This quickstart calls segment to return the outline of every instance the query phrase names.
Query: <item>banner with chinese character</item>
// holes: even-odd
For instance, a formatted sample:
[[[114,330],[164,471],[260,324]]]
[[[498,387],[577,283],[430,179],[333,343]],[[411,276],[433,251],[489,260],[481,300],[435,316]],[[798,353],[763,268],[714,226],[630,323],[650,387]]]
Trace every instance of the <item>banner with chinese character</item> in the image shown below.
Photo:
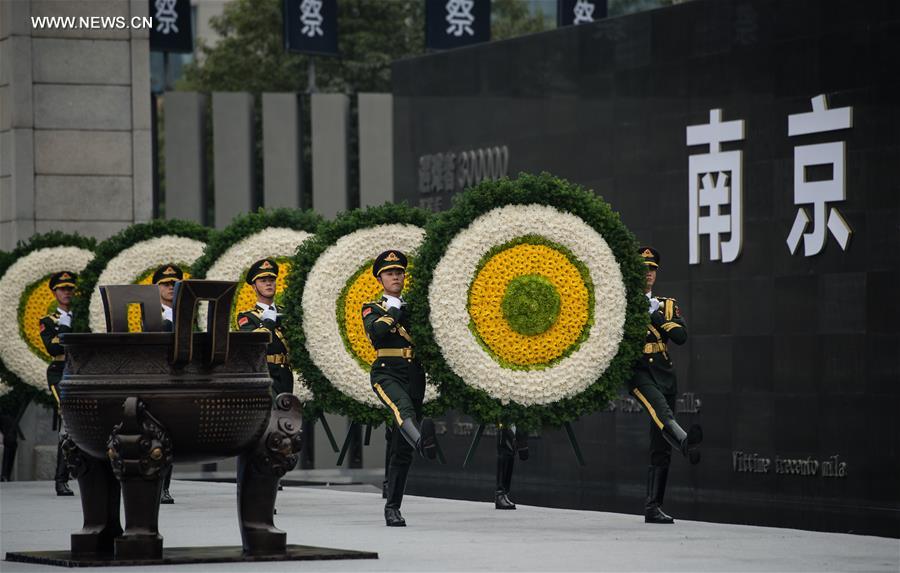
[[[285,47],[287,51],[301,53],[327,55],[338,55],[337,0],[283,0],[284,36]]]
[[[149,14],[152,19],[153,26],[150,33],[150,47],[151,51],[189,53],[193,51],[191,12],[190,0],[149,0]]]
[[[430,49],[449,49],[490,41],[490,23],[491,13],[490,0],[426,0],[426,47]]]
[[[558,0],[557,20],[560,27],[594,22],[607,17],[607,0]]]

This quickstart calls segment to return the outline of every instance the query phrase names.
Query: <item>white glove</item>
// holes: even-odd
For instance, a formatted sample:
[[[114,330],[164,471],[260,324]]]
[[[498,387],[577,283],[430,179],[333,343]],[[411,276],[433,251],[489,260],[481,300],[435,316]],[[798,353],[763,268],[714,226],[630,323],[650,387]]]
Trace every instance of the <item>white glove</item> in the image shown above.
[[[174,322],[173,317],[173,309],[170,307],[163,307],[163,310],[162,315],[164,320],[167,320],[171,322]]]
[[[659,300],[655,297],[654,297],[650,299],[650,306],[649,313],[652,314],[658,310],[660,306]]]
[[[274,306],[270,306],[263,312],[261,316],[262,320],[270,320],[273,322],[277,322],[277,312]]]
[[[389,308],[395,308],[400,309],[402,304],[401,298],[391,296],[389,295],[385,295],[386,301],[386,306]]]
[[[59,319],[58,324],[62,326],[71,327],[72,321],[72,314],[68,312],[61,312],[61,315]]]

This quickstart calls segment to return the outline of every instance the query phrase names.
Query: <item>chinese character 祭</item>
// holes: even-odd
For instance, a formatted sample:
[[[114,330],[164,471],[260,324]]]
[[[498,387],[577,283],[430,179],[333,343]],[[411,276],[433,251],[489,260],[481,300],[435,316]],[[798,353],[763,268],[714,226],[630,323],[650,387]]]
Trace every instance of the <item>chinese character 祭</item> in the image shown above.
[[[709,145],[709,153],[693,155],[689,157],[689,263],[697,265],[700,261],[700,235],[709,235],[709,259],[726,263],[734,261],[740,253],[742,245],[742,151],[721,151],[721,143],[744,140],[744,121],[740,120],[722,122],[722,109],[711,109],[709,117],[709,124],[687,126],[687,145]],[[701,207],[709,208],[708,214],[700,216]],[[731,212],[724,213],[726,206]]]
[[[447,14],[446,21],[450,24],[445,33],[458,37],[461,37],[464,33],[474,37],[474,29],[471,27],[474,22],[474,16],[471,12],[474,5],[473,0],[448,0],[446,7]]]
[[[169,34],[170,32],[179,33],[179,29],[177,23],[178,16],[176,10],[176,4],[177,0],[155,0],[155,7],[156,11],[155,18],[158,23],[156,30],[163,34]]]
[[[301,13],[301,21],[303,25],[301,32],[305,35],[311,38],[317,36],[323,36],[324,34],[321,26],[323,22],[323,17],[321,13],[323,4],[321,0],[303,0],[300,7]]]
[[[836,239],[842,249],[846,250],[852,230],[835,207],[828,207],[828,202],[843,201],[846,197],[845,166],[845,141],[796,146],[794,152],[794,205],[811,204],[813,213],[812,230],[805,233],[810,220],[805,208],[799,208],[786,243],[793,255],[796,251],[802,236],[805,257],[820,253],[826,242],[826,227]],[[829,109],[824,94],[811,99],[813,111],[788,116],[788,133],[791,137],[852,128],[852,107]],[[832,166],[831,177],[826,180],[808,181],[807,168],[821,165]]]

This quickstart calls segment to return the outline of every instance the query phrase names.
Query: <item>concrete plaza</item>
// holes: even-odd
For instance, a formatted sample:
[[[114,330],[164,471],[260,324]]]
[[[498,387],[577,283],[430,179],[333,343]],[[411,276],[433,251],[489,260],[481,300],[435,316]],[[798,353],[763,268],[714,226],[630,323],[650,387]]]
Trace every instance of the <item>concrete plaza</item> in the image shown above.
[[[525,506],[503,513],[487,503],[407,496],[403,509],[409,528],[385,528],[382,517],[383,501],[374,486],[340,486],[330,487],[287,487],[279,495],[277,525],[288,532],[288,543],[379,552],[379,560],[315,562],[280,562],[97,568],[102,571],[418,571],[766,571],[900,571],[900,542],[896,539],[678,520],[676,526],[648,526],[639,516]],[[69,534],[81,527],[80,497],[58,498],[52,494],[52,482],[16,482],[0,484],[0,552],[68,549]],[[178,503],[161,507],[160,528],[166,547],[239,545],[234,483],[175,481],[171,489]],[[0,561],[0,572],[60,571],[55,567]]]

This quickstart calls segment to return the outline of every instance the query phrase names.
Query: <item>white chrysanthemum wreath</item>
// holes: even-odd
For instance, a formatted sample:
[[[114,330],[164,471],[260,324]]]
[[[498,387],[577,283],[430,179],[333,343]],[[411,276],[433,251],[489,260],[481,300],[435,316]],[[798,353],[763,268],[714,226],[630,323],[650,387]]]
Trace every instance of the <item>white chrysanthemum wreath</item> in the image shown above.
[[[416,345],[430,376],[439,383],[443,401],[485,423],[514,423],[524,427],[558,426],[606,406],[630,374],[646,331],[646,299],[643,295],[644,274],[635,239],[608,204],[590,191],[548,174],[534,175],[522,174],[515,180],[486,181],[456,197],[452,208],[438,215],[429,225],[411,277],[413,283],[409,297],[413,324],[424,324]]]
[[[382,225],[358,230],[340,238],[319,257],[309,274],[303,292],[302,302],[304,318],[302,327],[306,336],[306,348],[312,360],[336,389],[352,399],[372,407],[383,408],[382,404],[375,395],[370,384],[369,370],[361,365],[359,361],[345,346],[340,331],[340,326],[337,320],[337,303],[342,291],[360,267],[371,261],[384,250],[396,249],[412,255],[424,239],[424,229],[411,225],[392,225]],[[438,395],[433,385],[427,384],[425,402],[432,400]]]
[[[577,216],[562,212],[550,206],[533,204],[499,207],[479,217],[453,239],[434,271],[429,295],[430,317],[435,339],[440,346],[447,364],[465,381],[503,403],[513,401],[526,406],[552,403],[581,393],[604,372],[615,355],[622,340],[626,306],[626,291],[617,261],[604,238]],[[573,353],[547,368],[522,370],[503,367],[483,346],[470,329],[469,292],[480,261],[491,249],[521,237],[535,235],[565,247],[588,269],[592,281],[596,308],[603,316],[589,328],[586,338]]]
[[[261,230],[246,237],[230,247],[212,263],[204,278],[211,280],[240,281],[239,288],[244,286],[243,278],[246,271],[255,261],[268,257],[281,259],[292,256],[300,244],[314,235],[305,231],[286,228],[273,227]],[[294,369],[294,394],[304,403],[313,399],[313,394],[300,373]],[[199,312],[199,322],[202,329],[206,328],[208,309],[207,305],[201,305]],[[280,278],[287,275],[289,268],[280,269]]]
[[[167,235],[138,242],[122,250],[115,256],[109,260],[97,279],[96,286],[131,284],[138,280],[149,270],[166,263],[174,263],[189,266],[202,255],[205,243],[195,239],[174,235]],[[106,327],[102,302],[98,287],[90,293],[89,312],[89,325],[92,332],[106,332]]]
[[[30,286],[51,274],[65,270],[78,273],[82,271],[94,256],[93,251],[73,246],[47,247],[33,251],[20,258],[9,267],[0,280],[0,357],[8,369],[23,381],[43,391],[48,393],[46,375],[47,361],[32,350],[23,338],[18,312],[21,297]]]
[[[363,304],[377,298],[383,290],[371,273],[371,265],[379,253],[391,249],[401,250],[410,255],[410,270],[416,263],[416,252],[424,237],[424,228],[431,216],[429,212],[402,204],[387,204],[348,212],[317,227],[315,237],[305,242],[290,261],[292,266],[285,295],[286,330],[291,347],[292,364],[298,365],[316,397],[316,404],[325,411],[346,416],[358,423],[379,424],[390,419],[390,413],[377,398],[372,390],[369,371],[376,354],[365,332],[361,313]],[[426,415],[439,415],[445,406],[431,381],[426,378],[425,411]],[[417,324],[412,324],[412,334],[418,349]]]

